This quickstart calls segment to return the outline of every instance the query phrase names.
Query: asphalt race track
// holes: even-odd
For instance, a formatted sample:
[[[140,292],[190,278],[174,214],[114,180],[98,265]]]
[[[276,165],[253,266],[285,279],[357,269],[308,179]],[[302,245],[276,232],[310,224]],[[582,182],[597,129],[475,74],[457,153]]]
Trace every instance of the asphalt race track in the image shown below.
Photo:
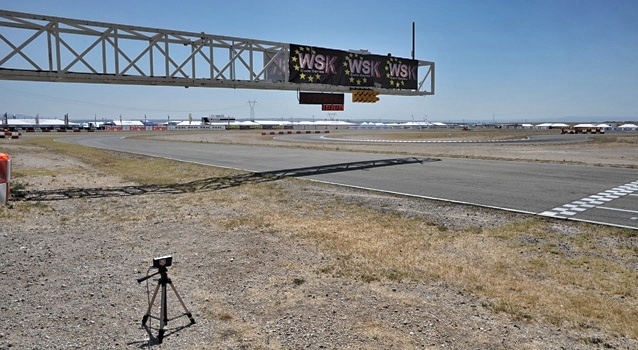
[[[579,221],[591,222],[620,227],[638,229],[638,172],[634,169],[536,163],[445,158],[408,157],[389,154],[325,151],[298,149],[178,142],[169,142],[128,138],[115,134],[91,134],[64,139],[64,141],[88,146],[149,155],[197,163],[257,172],[273,172],[307,178],[317,181],[425,198],[434,199]]]

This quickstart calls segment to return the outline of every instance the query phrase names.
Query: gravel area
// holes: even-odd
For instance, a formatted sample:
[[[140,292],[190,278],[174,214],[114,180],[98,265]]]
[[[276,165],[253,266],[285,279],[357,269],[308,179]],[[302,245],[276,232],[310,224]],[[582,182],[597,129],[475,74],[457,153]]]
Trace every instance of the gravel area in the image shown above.
[[[387,281],[368,283],[318,272],[318,267],[339,258],[315,246],[266,231],[241,228],[229,230],[219,223],[226,218],[246,215],[215,200],[212,193],[177,194],[154,193],[73,198],[40,202],[25,202],[0,209],[0,257],[1,294],[0,349],[425,349],[633,349],[638,348],[637,340],[613,336],[593,327],[584,331],[533,321],[519,321],[485,307],[485,301],[450,285]],[[273,183],[286,189],[291,205],[298,200],[321,202],[326,198],[341,196],[345,201],[390,211],[426,216],[433,221],[449,227],[488,226],[506,222],[519,215],[422,200],[402,198],[287,179]],[[6,144],[2,147],[11,151],[14,169],[55,169],[40,175],[36,172],[24,180],[30,190],[59,191],[69,188],[119,188],[133,184],[100,173],[88,166],[39,149]],[[158,320],[150,319],[151,330],[140,326],[148,301],[147,288],[154,289],[157,282],[152,278],[140,284],[135,279],[145,276],[153,257],[172,255],[174,260],[167,273],[197,323],[191,325],[186,316],[170,320],[162,344],[156,343]],[[169,287],[168,294],[168,317],[178,316],[184,312]],[[65,174],[65,169],[79,167],[84,171]],[[157,315],[157,304],[151,309]]]

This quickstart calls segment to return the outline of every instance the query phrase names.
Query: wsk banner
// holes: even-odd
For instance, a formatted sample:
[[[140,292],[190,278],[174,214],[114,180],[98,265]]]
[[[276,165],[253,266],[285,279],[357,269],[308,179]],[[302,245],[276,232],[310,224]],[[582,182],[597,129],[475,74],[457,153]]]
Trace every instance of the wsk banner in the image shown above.
[[[409,59],[387,56],[351,53],[344,51],[290,44],[289,75],[289,82],[298,83],[310,83],[325,84],[355,87],[377,87],[391,89],[417,89],[418,71],[418,61]]]

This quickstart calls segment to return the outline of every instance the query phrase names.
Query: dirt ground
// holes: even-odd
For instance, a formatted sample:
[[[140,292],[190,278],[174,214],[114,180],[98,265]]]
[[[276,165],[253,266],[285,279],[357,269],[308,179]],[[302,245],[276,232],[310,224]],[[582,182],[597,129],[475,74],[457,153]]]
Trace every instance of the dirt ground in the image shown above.
[[[0,283],[0,349],[146,349],[442,349],[638,349],[638,340],[607,333],[596,327],[584,329],[525,320],[516,320],[503,313],[495,313],[485,306],[487,301],[450,285],[394,281],[365,282],[318,272],[339,257],[305,241],[262,230],[228,229],[227,218],[249,216],[244,208],[225,205],[219,193],[230,190],[237,201],[248,200],[248,194],[241,187],[213,192],[173,194],[159,193],[114,193],[45,201],[19,202],[1,209]],[[377,194],[290,179],[270,183],[291,194],[285,199],[293,209],[296,201],[316,202],[318,212],[327,198],[341,197],[348,201],[392,211],[423,215],[450,227],[503,224],[517,215],[495,211]],[[64,193],[65,188],[125,188],[136,185],[100,172],[85,163],[39,148],[7,142],[0,144],[0,151],[12,155],[12,167],[32,174],[19,180],[32,190]],[[162,345],[156,342],[158,320],[150,319],[151,330],[140,326],[148,304],[148,287],[152,292],[157,283],[153,278],[138,284],[135,279],[145,276],[152,258],[165,255],[175,256],[168,274],[197,323],[191,325],[185,316],[169,321]],[[638,164],[636,150],[612,157],[585,157],[587,149],[576,158],[544,151],[543,160],[603,163]],[[169,318],[185,312],[169,288],[167,293]],[[158,311],[157,302],[152,309],[154,316]],[[540,150],[529,157],[539,158]],[[576,150],[584,145],[568,145]],[[200,142],[193,133],[191,141]],[[443,153],[443,148],[429,152]]]

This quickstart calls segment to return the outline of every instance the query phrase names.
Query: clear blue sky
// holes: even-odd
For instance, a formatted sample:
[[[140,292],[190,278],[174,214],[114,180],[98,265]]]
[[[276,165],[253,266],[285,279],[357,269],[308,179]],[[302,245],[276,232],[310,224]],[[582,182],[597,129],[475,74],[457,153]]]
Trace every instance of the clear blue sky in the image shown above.
[[[188,31],[339,49],[366,49],[375,54],[411,57],[411,24],[416,21],[416,58],[436,62],[436,95],[423,97],[383,96],[377,104],[352,104],[346,95],[345,111],[336,113],[338,119],[367,120],[386,119],[444,121],[538,121],[567,119],[596,120],[638,120],[638,0],[508,0],[322,1],[258,1],[122,0],[102,1],[70,0],[45,1],[20,0],[2,2],[0,9],[63,17]],[[255,115],[261,119],[328,117],[317,105],[298,105],[295,92],[206,88],[191,88],[0,81],[0,111],[40,117],[61,117],[68,112],[72,120],[97,118],[152,119],[185,119],[190,112],[195,116],[220,113],[242,119],[250,115],[249,100],[256,100]]]

